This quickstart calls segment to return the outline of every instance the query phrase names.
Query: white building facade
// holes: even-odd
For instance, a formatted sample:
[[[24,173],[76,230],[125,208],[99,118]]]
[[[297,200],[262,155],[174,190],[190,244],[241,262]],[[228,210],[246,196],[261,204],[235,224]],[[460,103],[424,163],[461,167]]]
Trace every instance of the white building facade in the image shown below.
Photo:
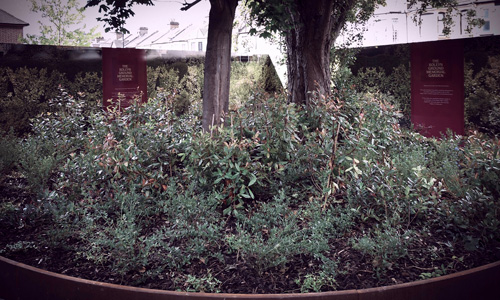
[[[449,35],[443,35],[444,21],[444,17],[446,12],[446,8],[429,8],[426,13],[419,17],[415,7],[409,9],[407,1],[399,0],[386,0],[387,5],[376,9],[374,16],[367,22],[362,42],[354,46],[368,47],[394,44],[411,43],[431,41],[446,39],[455,39],[496,35],[500,35],[500,1],[481,1],[459,0],[457,10],[452,13],[453,24]],[[467,11],[473,9],[476,13],[476,18],[480,18],[484,20],[484,25],[480,27],[473,27],[468,24]]]

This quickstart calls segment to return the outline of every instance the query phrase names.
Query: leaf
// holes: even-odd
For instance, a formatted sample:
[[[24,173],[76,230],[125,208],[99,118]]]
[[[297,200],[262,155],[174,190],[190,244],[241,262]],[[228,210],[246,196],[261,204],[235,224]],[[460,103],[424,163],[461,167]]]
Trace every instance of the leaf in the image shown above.
[[[252,191],[247,187],[248,192],[251,198],[251,199],[255,199],[255,197]]]
[[[250,173],[250,178],[251,176],[248,186],[252,186],[257,180],[257,178],[254,174]]]
[[[227,207],[227,208],[223,210],[223,215],[229,215],[231,213],[232,209],[232,207],[231,206]]]

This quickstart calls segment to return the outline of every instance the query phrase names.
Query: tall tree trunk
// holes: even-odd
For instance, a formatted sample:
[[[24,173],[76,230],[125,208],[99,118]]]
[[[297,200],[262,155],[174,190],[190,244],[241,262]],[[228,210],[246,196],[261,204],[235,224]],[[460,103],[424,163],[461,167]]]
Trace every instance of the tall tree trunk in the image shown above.
[[[289,101],[299,104],[310,105],[310,96],[309,92],[313,92],[317,91],[321,94],[326,95],[330,94],[330,82],[331,78],[330,65],[330,54],[331,48],[341,28],[345,22],[348,11],[353,7],[356,2],[355,0],[343,0],[338,1],[326,0],[313,0],[307,1],[299,0],[295,0],[295,10],[289,12],[292,18],[293,27],[286,32],[288,83]]]
[[[205,61],[203,101],[203,106],[202,125],[204,131],[209,131],[211,126],[216,126],[222,124],[225,115],[228,111],[229,103],[230,68],[231,60],[231,41],[233,21],[238,0],[210,0],[211,6],[209,17],[208,40]]]

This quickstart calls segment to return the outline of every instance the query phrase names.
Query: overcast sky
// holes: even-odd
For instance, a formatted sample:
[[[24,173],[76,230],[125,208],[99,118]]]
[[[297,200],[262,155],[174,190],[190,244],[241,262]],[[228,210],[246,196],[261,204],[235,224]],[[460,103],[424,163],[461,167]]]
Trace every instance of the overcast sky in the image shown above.
[[[152,0],[155,5],[151,6],[138,5],[134,7],[135,16],[128,20],[125,26],[131,33],[137,33],[140,27],[148,27],[149,31],[165,28],[173,20],[179,22],[181,26],[184,24],[202,24],[206,20],[210,9],[210,5],[208,0],[203,0],[199,3],[191,8],[187,11],[180,11],[184,0],[173,1],[165,0]],[[40,34],[39,25],[38,21],[42,19],[40,14],[31,12],[31,2],[27,0],[0,0],[0,8],[14,16],[30,24],[30,25],[24,28],[24,34]],[[100,15],[96,6],[85,10],[85,23],[88,29],[98,25],[98,31],[104,35],[103,22],[99,22],[95,19]],[[86,5],[87,0],[79,0],[82,6]]]

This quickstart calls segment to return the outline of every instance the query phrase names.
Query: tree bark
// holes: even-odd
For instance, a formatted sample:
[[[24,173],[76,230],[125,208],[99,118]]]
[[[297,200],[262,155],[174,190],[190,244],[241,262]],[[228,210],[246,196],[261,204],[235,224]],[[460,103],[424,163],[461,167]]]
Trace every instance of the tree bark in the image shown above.
[[[353,7],[356,2],[355,0],[343,0],[338,1],[326,0],[313,0],[307,1],[299,0],[295,0],[295,10],[289,12],[291,16],[293,26],[286,32],[288,83],[289,101],[301,105],[310,105],[311,92],[318,92],[324,95],[328,95],[331,89],[330,54],[331,48],[341,28],[345,22],[348,11]]]
[[[224,116],[228,112],[229,102],[230,69],[231,59],[231,41],[233,21],[235,14],[235,10],[239,0],[210,0],[211,6],[209,17],[208,40],[205,61],[203,101],[202,127],[204,131],[209,131],[211,126],[217,126],[224,123]]]

